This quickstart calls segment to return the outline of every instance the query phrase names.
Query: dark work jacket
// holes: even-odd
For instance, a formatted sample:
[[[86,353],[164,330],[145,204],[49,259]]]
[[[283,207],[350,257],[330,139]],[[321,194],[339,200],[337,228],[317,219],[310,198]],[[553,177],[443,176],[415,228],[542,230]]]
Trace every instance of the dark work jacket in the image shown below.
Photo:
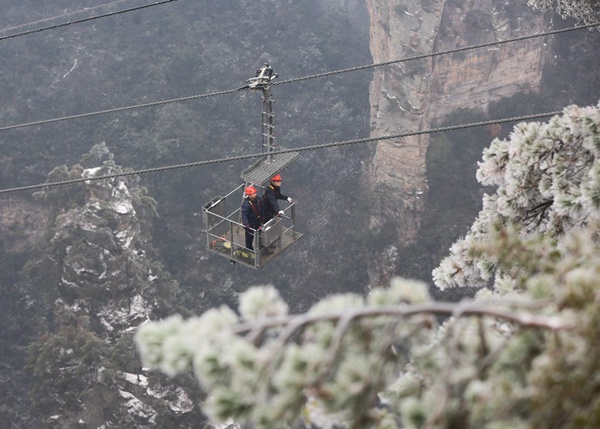
[[[267,187],[263,196],[263,200],[264,220],[266,222],[274,217],[280,210],[277,200],[287,200],[288,196],[282,194],[280,187],[277,187],[272,184]]]
[[[256,229],[263,224],[263,205],[260,199],[256,198],[253,202],[249,197],[246,197],[242,205],[242,224],[245,226],[249,225],[251,228]]]

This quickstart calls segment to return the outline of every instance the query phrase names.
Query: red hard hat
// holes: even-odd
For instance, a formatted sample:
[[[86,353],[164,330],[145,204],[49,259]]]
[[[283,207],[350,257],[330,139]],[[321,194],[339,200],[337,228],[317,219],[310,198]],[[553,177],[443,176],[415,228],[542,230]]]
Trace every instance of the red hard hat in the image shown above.
[[[277,174],[270,180],[275,181],[280,181],[282,180],[280,175],[278,174]]]
[[[247,195],[251,195],[256,193],[256,188],[255,190],[254,186],[247,186],[245,189],[245,194]]]

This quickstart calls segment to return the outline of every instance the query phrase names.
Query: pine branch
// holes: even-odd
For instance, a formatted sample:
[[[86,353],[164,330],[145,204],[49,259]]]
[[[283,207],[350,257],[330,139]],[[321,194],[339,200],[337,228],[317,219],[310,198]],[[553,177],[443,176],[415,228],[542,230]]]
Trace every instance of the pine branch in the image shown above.
[[[250,332],[262,332],[267,329],[274,328],[287,327],[285,334],[280,340],[286,341],[296,329],[308,325],[327,321],[336,322],[341,321],[348,322],[355,319],[382,316],[407,317],[424,314],[447,316],[476,316],[491,317],[514,323],[524,328],[540,328],[554,331],[570,329],[574,328],[559,317],[553,316],[544,316],[523,312],[515,311],[511,309],[501,309],[496,306],[492,306],[475,302],[463,303],[434,302],[422,304],[374,307],[350,309],[335,313],[314,315],[306,314],[265,319],[255,322],[239,324],[233,328],[233,332],[240,335]]]

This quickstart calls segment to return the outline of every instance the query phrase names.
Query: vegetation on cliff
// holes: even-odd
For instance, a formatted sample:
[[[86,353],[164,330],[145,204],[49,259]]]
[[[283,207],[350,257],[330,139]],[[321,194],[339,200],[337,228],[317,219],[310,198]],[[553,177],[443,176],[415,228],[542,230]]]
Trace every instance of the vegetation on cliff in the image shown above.
[[[50,218],[45,239],[38,243],[38,254],[26,263],[19,287],[19,311],[31,317],[27,324],[32,327],[20,341],[28,344],[26,356],[32,394],[18,405],[28,426],[65,428],[80,425],[92,427],[110,426],[127,427],[169,427],[176,422],[182,428],[187,418],[196,423],[202,419],[188,393],[159,377],[147,377],[142,374],[137,354],[132,345],[132,329],[150,318],[166,317],[172,312],[178,285],[156,259],[157,252],[152,244],[152,221],[156,214],[156,203],[139,184],[139,178],[128,176],[124,178],[84,182],[65,188],[50,187],[36,194],[49,208]],[[122,173],[124,169],[117,165],[104,144],[98,144],[73,167],[59,166],[48,175],[48,181],[83,178]],[[183,419],[177,417],[184,410]]]

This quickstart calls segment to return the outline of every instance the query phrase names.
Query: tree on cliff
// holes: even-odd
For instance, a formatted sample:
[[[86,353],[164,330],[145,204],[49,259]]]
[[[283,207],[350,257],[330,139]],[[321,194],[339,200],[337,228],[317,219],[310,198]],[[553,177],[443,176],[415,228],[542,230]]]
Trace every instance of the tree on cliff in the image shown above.
[[[497,229],[499,225],[511,225],[521,237],[526,238],[540,233],[560,244],[560,239],[567,232],[600,221],[600,165],[598,127],[600,116],[596,107],[582,108],[571,106],[566,109],[563,116],[553,117],[548,124],[536,123],[522,123],[515,127],[508,141],[495,139],[483,154],[483,161],[479,163],[477,178],[483,185],[497,187],[494,195],[484,195],[482,209],[467,235],[451,247],[451,253],[433,273],[434,282],[441,289],[459,286],[486,286],[493,276],[498,289],[501,282],[511,282],[516,275],[512,269],[507,272],[499,271],[497,266],[499,255],[493,253],[482,254],[476,250],[479,241],[488,239]]]
[[[176,316],[141,326],[135,336],[144,364],[173,376],[191,368],[208,395],[203,410],[217,422],[230,418],[261,428],[291,427],[302,419],[322,427],[375,428],[600,428],[600,404],[597,400],[599,363],[595,350],[600,338],[600,107],[570,107],[547,123],[518,124],[508,140],[495,140],[485,152],[477,174],[481,183],[498,186],[495,195],[485,197],[485,205],[468,236],[452,248],[452,254],[435,273],[436,283],[441,287],[476,284],[489,286],[480,290],[475,300],[453,304],[430,301],[425,284],[395,278],[388,289],[374,290],[366,298],[349,294],[327,297],[304,314],[291,316],[273,286],[251,288],[240,297],[238,313],[226,307],[206,311],[201,317],[185,320]]]
[[[198,413],[189,426],[184,421],[194,408],[193,402],[183,389],[160,378],[146,378],[141,374],[135,348],[132,343],[132,329],[148,317],[163,317],[173,311],[171,305],[178,285],[155,259],[156,255],[151,238],[151,222],[156,213],[156,201],[148,195],[135,176],[81,182],[68,188],[51,187],[35,194],[49,205],[50,217],[45,240],[41,241],[39,254],[25,265],[22,289],[27,291],[22,301],[39,326],[35,333],[40,335],[29,344],[27,368],[32,375],[36,386],[32,395],[32,427],[197,427]],[[97,145],[69,170],[66,166],[56,167],[49,175],[49,181],[97,177],[125,172],[124,168],[117,165],[104,143]]]
[[[596,0],[528,0],[529,5],[536,9],[546,10],[553,7],[559,15],[564,18],[575,18],[576,20],[585,24],[592,24],[600,21],[600,3]]]

